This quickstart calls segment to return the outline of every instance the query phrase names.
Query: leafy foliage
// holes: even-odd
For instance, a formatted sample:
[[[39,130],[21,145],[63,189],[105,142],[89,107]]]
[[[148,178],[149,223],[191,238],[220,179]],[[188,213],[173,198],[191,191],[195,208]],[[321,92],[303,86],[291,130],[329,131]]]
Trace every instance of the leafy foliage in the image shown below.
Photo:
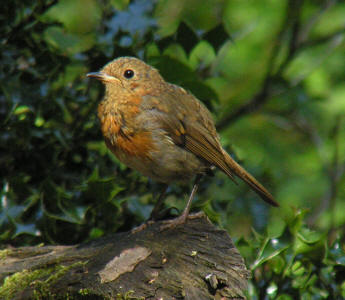
[[[247,253],[247,259],[252,262],[250,266],[253,275],[253,279],[248,293],[250,299],[341,299],[345,296],[344,283],[344,252],[341,239],[333,236],[327,238],[327,234],[311,230],[306,227],[302,220],[307,212],[306,210],[295,210],[293,215],[277,224],[269,224],[273,227],[267,227],[265,234],[260,234],[254,231],[251,239],[241,239],[237,241],[239,248],[242,253]],[[260,249],[254,253],[253,249]]]
[[[24,1],[14,0],[7,3],[0,14],[1,47],[0,56],[0,175],[1,189],[0,218],[0,241],[15,246],[42,243],[75,243],[92,239],[107,233],[129,229],[147,218],[161,186],[120,164],[105,147],[96,115],[97,104],[103,94],[103,86],[86,80],[85,73],[96,71],[113,58],[126,55],[137,56],[158,68],[166,80],[184,86],[202,100],[214,114],[223,144],[242,164],[271,190],[281,204],[281,209],[270,209],[243,185],[236,186],[218,171],[212,179],[203,182],[195,202],[195,208],[204,210],[212,220],[216,221],[238,239],[237,244],[254,273],[249,295],[254,299],[340,299],[345,297],[344,239],[345,209],[345,59],[344,25],[345,5],[342,1],[287,1],[191,0],[130,1],[126,0]],[[181,209],[190,187],[172,186],[168,191],[166,206]]]

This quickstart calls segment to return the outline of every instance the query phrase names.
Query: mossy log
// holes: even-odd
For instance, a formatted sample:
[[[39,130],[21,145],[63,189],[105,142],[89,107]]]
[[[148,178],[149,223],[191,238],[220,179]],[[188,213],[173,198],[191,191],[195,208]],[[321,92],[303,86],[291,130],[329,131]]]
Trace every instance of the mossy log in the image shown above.
[[[161,223],[157,222],[138,232],[121,233],[98,239],[89,243],[72,246],[45,246],[14,248],[7,249],[0,251],[0,274],[1,278],[0,299],[138,299],[193,299],[197,300],[210,299],[244,299],[249,275],[242,258],[225,231],[217,229],[205,216],[187,220],[186,224],[180,225],[173,229],[160,230]]]

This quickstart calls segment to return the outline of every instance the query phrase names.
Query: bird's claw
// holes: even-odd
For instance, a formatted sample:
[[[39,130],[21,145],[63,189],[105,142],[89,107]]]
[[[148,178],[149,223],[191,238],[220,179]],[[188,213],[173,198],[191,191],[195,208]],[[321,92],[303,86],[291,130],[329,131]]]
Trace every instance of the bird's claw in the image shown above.
[[[191,215],[183,214],[181,215],[176,218],[169,220],[162,221],[163,224],[160,227],[160,231],[163,231],[167,229],[172,229],[176,228],[176,226],[183,224],[188,220],[186,219],[192,219],[199,218],[204,216],[206,215],[202,212],[197,212],[199,213],[189,214]]]

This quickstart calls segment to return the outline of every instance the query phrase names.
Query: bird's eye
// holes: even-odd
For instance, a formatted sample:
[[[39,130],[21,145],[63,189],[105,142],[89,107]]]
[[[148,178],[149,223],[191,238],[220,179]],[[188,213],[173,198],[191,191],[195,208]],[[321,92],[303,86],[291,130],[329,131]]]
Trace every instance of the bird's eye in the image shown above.
[[[128,70],[125,70],[124,75],[125,78],[129,79],[133,77],[134,75],[134,71],[130,69],[126,69]]]

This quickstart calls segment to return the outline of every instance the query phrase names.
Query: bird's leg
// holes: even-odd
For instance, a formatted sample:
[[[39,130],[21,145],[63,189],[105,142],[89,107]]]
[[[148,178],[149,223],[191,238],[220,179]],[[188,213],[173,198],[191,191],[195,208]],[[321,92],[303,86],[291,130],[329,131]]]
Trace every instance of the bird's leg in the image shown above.
[[[161,193],[150,215],[149,220],[154,220],[152,221],[159,219],[160,215],[159,213],[162,211],[163,206],[166,193],[166,192],[168,188],[168,184],[165,184]]]
[[[200,175],[199,173],[196,177],[192,191],[190,195],[186,206],[182,214],[178,217],[174,219],[170,220],[164,221],[164,225],[161,226],[161,230],[163,230],[176,227],[178,225],[185,223],[188,217],[192,202],[193,199],[197,191],[199,183],[202,177],[201,173]]]
[[[184,223],[187,218],[188,217],[192,202],[193,199],[197,191],[199,183],[202,177],[201,173],[200,175],[199,173],[196,177],[192,191],[190,195],[186,206],[183,212],[180,217],[182,217]]]
[[[167,189],[168,189],[168,184],[165,184],[159,197],[150,215],[149,219],[142,224],[132,229],[131,232],[132,234],[137,233],[143,230],[149,225],[153,224],[155,221],[159,219],[162,208],[164,201],[163,201],[165,197]]]

